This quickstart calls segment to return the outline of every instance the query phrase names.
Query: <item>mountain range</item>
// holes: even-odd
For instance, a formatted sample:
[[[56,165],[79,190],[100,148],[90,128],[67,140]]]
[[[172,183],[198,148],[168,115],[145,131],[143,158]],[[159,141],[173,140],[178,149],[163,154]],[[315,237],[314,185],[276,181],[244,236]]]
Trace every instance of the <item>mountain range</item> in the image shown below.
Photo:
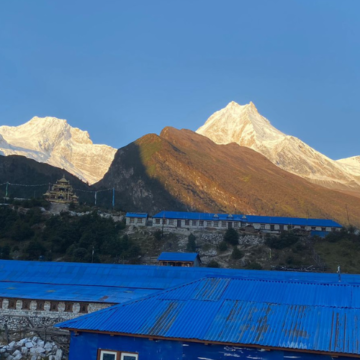
[[[269,121],[260,114],[253,103],[242,106],[232,101],[223,109],[213,114],[196,132],[207,137],[218,144],[228,144],[234,142],[241,146],[246,146],[266,156],[272,163],[285,170],[302,177],[309,181],[326,187],[360,194],[360,156],[336,161],[331,159],[312,148],[299,139],[293,136],[286,135],[271,125]]]
[[[360,213],[360,156],[335,161],[322,154],[295,137],[286,135],[272,126],[268,120],[260,115],[254,104],[240,105],[232,101],[223,109],[215,113],[195,132],[167,127],[159,135],[149,134],[118,150],[105,145],[94,145],[87,132],[70,126],[65,120],[49,117],[43,118],[35,117],[23,125],[15,127],[0,126],[0,155],[21,155],[63,169],[92,185],[92,189],[96,190],[115,187],[121,208],[128,211],[146,211],[152,213],[159,210],[191,210],[246,213],[250,214],[331,218],[344,223],[348,222],[347,208],[352,222],[357,224]],[[19,157],[14,156],[12,161],[17,163]]]
[[[0,155],[21,155],[36,160],[37,162],[46,163],[65,170],[86,182],[92,184],[100,180],[107,171],[115,155],[116,149],[106,145],[99,145],[93,144],[87,131],[83,131],[77,128],[72,127],[64,120],[51,117],[40,118],[36,116],[26,123],[16,127],[4,126],[0,126]]]

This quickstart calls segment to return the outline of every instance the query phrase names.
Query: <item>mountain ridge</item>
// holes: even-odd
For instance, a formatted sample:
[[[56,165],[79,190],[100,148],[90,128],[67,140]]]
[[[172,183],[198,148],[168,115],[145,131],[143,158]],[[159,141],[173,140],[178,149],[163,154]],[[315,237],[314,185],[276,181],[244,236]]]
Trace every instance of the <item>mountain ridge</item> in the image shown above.
[[[66,170],[79,178],[92,184],[100,180],[109,168],[115,154],[116,150],[110,146],[94,144],[91,140],[88,132],[70,126],[66,120],[53,117],[33,117],[31,120],[24,124],[17,126],[0,126],[0,154],[5,156],[10,155],[22,155],[40,162],[49,164]]]
[[[179,130],[166,126],[159,135],[149,134],[118,150],[113,162],[104,178],[94,186],[99,187],[114,186],[123,203],[122,207],[130,211],[144,211],[152,214],[161,210],[172,210],[187,211],[196,210],[206,212],[239,213],[276,216],[330,218],[347,225],[346,205],[348,207],[352,223],[359,223],[360,203],[358,198],[311,183],[300,177],[285,171],[273,164],[263,155],[249,148],[235,144],[218,145],[206,137],[188,130]]]
[[[240,105],[232,101],[224,108],[216,112],[208,118],[206,122],[196,132],[209,138],[217,144],[228,144],[233,142],[239,145],[251,148],[267,157],[272,162],[276,165],[285,170],[302,177],[314,183],[330,188],[340,190],[348,190],[360,192],[360,161],[358,165],[359,170],[344,165],[344,161],[335,161],[322,154],[294,136],[284,134],[279,130],[272,126],[269,120],[262,116],[258,111],[255,105],[251,102],[245,105]]]

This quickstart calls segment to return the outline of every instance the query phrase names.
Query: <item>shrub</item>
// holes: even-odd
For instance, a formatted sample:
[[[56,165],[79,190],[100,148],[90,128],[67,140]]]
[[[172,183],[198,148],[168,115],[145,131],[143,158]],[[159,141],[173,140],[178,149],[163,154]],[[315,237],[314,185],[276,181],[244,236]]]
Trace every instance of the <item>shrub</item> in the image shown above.
[[[196,250],[196,238],[192,233],[188,236],[187,251],[195,252]]]
[[[299,240],[299,237],[292,232],[283,232],[279,237],[273,236],[270,235],[266,237],[265,244],[271,248],[278,249],[283,249],[287,247],[289,247],[294,244]]]
[[[153,235],[154,235],[154,238],[158,241],[160,241],[162,237],[162,234],[161,229],[160,231],[159,229],[155,231]]]
[[[246,267],[247,269],[254,270],[262,270],[263,268],[259,263],[255,262],[253,262],[249,263]]]
[[[44,255],[46,251],[45,247],[39,242],[37,241],[31,241],[27,247],[25,251],[29,260],[38,260],[39,258],[39,257]]]
[[[222,252],[227,250],[228,248],[228,244],[224,241],[223,241],[219,244],[218,249],[221,253]]]
[[[236,247],[235,246],[231,255],[231,258],[234,259],[241,259],[244,255],[242,251],[241,251]]]
[[[232,228],[228,228],[224,236],[224,241],[232,245],[238,245],[239,243],[239,236],[238,232],[234,229]]]
[[[219,268],[220,266],[218,262],[214,260],[211,260],[207,265],[207,267],[214,268]]]

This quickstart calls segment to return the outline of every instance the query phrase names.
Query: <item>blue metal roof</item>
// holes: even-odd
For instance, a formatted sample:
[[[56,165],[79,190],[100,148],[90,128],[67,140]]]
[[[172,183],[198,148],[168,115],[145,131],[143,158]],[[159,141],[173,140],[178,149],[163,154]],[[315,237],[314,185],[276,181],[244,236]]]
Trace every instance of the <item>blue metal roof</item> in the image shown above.
[[[138,289],[122,287],[90,286],[67,285],[47,284],[12,282],[0,282],[0,298],[9,298],[58,301],[86,302],[105,303],[116,304],[143,297],[145,296],[160,291],[157,289]]]
[[[136,213],[128,212],[127,214],[126,212],[126,217],[133,218],[147,218],[148,216],[148,214],[146,213]]]
[[[145,289],[165,289],[210,275],[219,276],[234,276],[253,279],[267,279],[338,283],[338,275],[334,273],[319,273],[245,270],[235,269],[220,269],[200,267],[193,268],[140,265],[102,264],[27,261],[9,260],[0,260],[0,282],[18,282],[22,283],[72,285],[94,286],[140,288]],[[355,283],[360,284],[360,275],[350,274],[341,274],[342,283]]]
[[[58,324],[62,328],[103,332],[111,332],[136,336],[149,336],[154,337],[259,346],[360,355],[359,329],[360,325],[360,292],[359,285],[283,281],[253,280],[231,277],[209,277],[176,287],[142,299],[129,302]]]
[[[197,220],[212,221],[216,220],[227,221],[237,221],[247,223],[251,223],[287,225],[307,226],[330,227],[341,228],[341,225],[332,220],[326,219],[311,219],[301,218],[283,217],[257,216],[253,215],[221,214],[209,213],[187,212],[161,211],[161,212],[153,216],[153,218],[177,219],[186,220]]]
[[[189,253],[169,252],[162,252],[160,256],[158,257],[158,261],[195,261],[198,256],[199,256],[198,253]]]
[[[225,214],[210,213],[188,212],[163,211],[153,216],[153,218],[179,219],[188,220],[200,220],[211,221],[215,220],[228,221],[241,221],[243,215]]]

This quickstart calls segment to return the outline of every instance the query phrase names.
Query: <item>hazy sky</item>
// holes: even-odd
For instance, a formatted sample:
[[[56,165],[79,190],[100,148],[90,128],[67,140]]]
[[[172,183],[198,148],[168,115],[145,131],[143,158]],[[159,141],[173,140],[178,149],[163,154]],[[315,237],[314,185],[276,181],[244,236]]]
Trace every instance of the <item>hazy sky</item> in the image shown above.
[[[233,100],[241,104],[253,101],[262,115],[268,118],[275,127],[288,134],[296,136],[323,153],[335,159],[360,154],[360,68],[360,0],[173,0],[56,1],[2,0],[0,4],[0,125],[20,125],[36,115],[64,118],[72,125],[88,131],[94,143],[105,143],[118,148],[150,132],[159,133],[164,126],[197,130],[211,114]]]

